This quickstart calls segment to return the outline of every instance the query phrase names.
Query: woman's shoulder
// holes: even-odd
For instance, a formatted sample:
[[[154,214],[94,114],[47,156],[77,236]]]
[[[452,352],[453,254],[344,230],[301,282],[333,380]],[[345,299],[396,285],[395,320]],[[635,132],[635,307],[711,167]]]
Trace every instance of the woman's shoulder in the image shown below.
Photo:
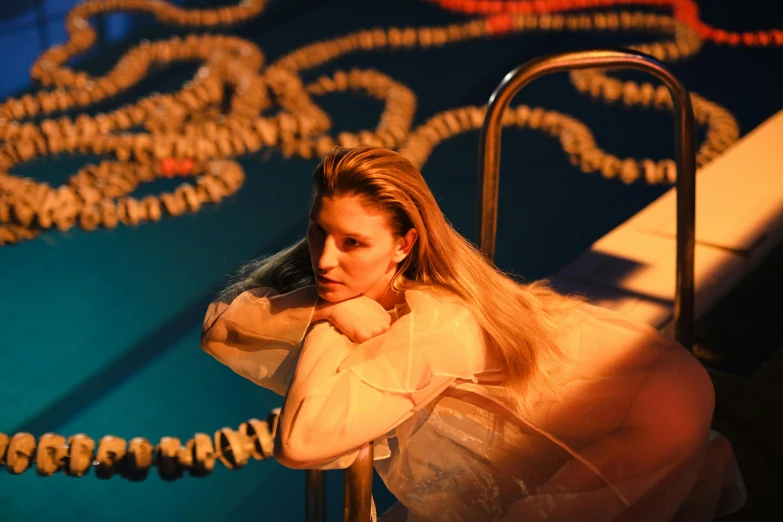
[[[422,303],[440,303],[466,307],[464,301],[461,297],[451,290],[442,286],[436,285],[428,285],[426,286],[418,286],[404,291],[407,302],[412,301]]]
[[[435,285],[406,290],[405,299],[410,311],[422,315],[432,316],[434,320],[437,317],[443,320],[454,320],[458,318],[468,318],[474,323],[475,317],[463,298],[447,288]]]

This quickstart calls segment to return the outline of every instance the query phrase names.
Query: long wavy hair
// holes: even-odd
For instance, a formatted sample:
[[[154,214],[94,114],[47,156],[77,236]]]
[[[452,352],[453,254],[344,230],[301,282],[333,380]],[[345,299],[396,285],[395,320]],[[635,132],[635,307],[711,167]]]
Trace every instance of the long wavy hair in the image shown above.
[[[358,195],[372,208],[384,213],[393,232],[400,238],[411,228],[417,229],[418,238],[410,253],[398,266],[391,285],[394,290],[419,289],[437,286],[457,296],[473,313],[488,338],[488,349],[492,350],[504,371],[504,384],[520,390],[536,380],[538,364],[542,356],[559,354],[556,339],[569,325],[567,310],[582,299],[557,293],[544,280],[531,283],[523,283],[494,266],[478,249],[455,230],[446,219],[420,172],[405,157],[391,150],[375,147],[338,148],[328,151],[313,173],[314,197],[340,195]],[[282,294],[315,283],[307,243],[305,238],[274,255],[256,260],[244,266],[223,292],[223,297],[230,299],[249,289],[261,286],[272,287]]]

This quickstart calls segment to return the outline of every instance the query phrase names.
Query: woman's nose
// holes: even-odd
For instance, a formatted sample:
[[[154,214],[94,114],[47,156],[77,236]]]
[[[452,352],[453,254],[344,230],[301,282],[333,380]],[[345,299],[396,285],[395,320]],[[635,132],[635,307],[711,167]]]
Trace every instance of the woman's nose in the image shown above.
[[[323,247],[318,260],[318,268],[325,272],[337,266],[337,262],[338,250],[333,239],[327,237],[324,242]]]

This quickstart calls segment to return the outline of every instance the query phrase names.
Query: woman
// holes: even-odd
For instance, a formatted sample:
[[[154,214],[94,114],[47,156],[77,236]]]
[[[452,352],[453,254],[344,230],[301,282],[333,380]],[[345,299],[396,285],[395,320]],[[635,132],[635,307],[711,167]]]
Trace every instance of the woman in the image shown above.
[[[307,238],[271,257],[251,263],[208,309],[202,335],[202,348],[241,375],[284,396],[275,445],[277,460],[291,468],[346,467],[364,443],[375,441],[375,467],[392,493],[409,509],[409,520],[488,521],[703,521],[736,510],[744,503],[744,488],[728,441],[710,429],[715,394],[706,371],[686,349],[647,327],[573,297],[562,296],[541,283],[520,284],[499,271],[448,224],[420,173],[401,155],[378,147],[331,150],[314,172],[314,193]]]

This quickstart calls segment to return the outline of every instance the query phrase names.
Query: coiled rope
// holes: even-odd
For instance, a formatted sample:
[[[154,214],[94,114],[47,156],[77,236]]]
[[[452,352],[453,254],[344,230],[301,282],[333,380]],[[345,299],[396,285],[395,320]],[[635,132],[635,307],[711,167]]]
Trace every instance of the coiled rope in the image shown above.
[[[246,0],[238,5],[209,10],[185,10],[161,1],[128,0],[88,1],[73,8],[65,19],[69,40],[44,52],[31,68],[32,77],[51,88],[0,103],[0,245],[26,241],[51,228],[66,230],[77,225],[86,230],[144,223],[199,210],[204,204],[215,203],[239,190],[245,178],[241,167],[231,158],[273,147],[287,156],[317,157],[334,146],[375,145],[398,149],[421,168],[436,144],[456,134],[478,128],[483,117],[483,107],[464,107],[441,112],[411,131],[416,102],[415,93],[392,78],[372,70],[337,71],[305,86],[298,73],[352,52],[424,48],[521,32],[597,31],[636,32],[664,36],[665,40],[632,46],[665,61],[682,60],[697,53],[703,38],[686,22],[655,13],[504,14],[441,26],[366,29],[304,46],[265,66],[262,51],[252,42],[227,35],[195,35],[143,43],[130,49],[107,74],[94,77],[66,66],[67,61],[95,44],[95,33],[87,19],[114,11],[144,11],[162,23],[191,28],[228,27],[261,14],[263,0]],[[521,106],[508,111],[504,124],[539,129],[558,139],[571,161],[585,173],[594,172],[629,183],[642,179],[648,183],[674,183],[677,171],[672,160],[620,158],[600,149],[585,123],[551,110]],[[53,113],[86,107],[119,94],[144,79],[152,65],[165,66],[182,60],[201,63],[196,75],[174,94],[153,94],[103,114],[51,117]],[[571,79],[578,91],[605,102],[663,110],[672,108],[666,86],[616,80],[599,71],[572,72]],[[316,96],[339,91],[358,91],[386,103],[376,129],[330,135],[331,119],[315,102]],[[691,94],[697,122],[706,127],[706,137],[698,152],[698,165],[704,165],[731,145],[740,136],[736,121],[728,111],[698,95]],[[113,158],[81,169],[59,188],[10,173],[12,167],[37,157],[66,153],[91,154]],[[130,194],[142,183],[174,176],[193,179],[172,191],[137,199]]]

